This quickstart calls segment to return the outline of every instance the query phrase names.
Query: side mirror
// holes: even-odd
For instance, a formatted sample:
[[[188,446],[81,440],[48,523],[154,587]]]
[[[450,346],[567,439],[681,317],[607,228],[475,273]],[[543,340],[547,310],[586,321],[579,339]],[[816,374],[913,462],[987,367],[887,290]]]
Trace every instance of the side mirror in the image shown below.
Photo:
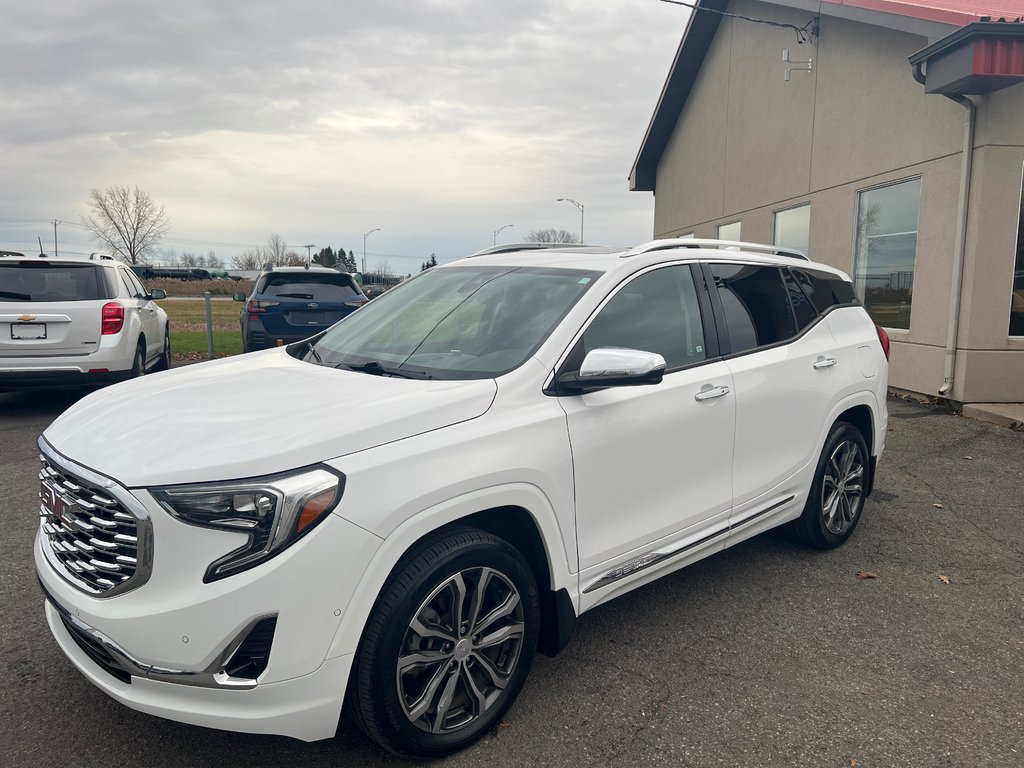
[[[246,299],[246,294],[239,292],[238,293],[234,293],[232,297],[234,301],[239,302],[244,302]]]
[[[166,298],[167,296],[166,292],[162,289],[154,289],[150,294],[150,298],[154,300],[161,300]]]
[[[666,368],[666,361],[662,355],[640,350],[608,347],[592,350],[586,355],[579,371],[565,373],[558,377],[557,387],[570,392],[581,393],[612,387],[646,385],[653,385],[661,382]]]

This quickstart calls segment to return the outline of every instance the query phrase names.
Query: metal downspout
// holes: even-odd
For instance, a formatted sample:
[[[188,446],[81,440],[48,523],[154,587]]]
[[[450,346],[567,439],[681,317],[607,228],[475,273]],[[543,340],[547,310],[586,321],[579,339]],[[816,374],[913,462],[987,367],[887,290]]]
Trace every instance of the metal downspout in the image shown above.
[[[957,221],[947,335],[944,366],[944,382],[938,390],[938,395],[947,396],[952,392],[954,378],[959,321],[962,298],[962,285],[964,258],[966,246],[968,211],[973,162],[973,148],[976,120],[976,105],[971,99],[959,94],[945,96],[963,106],[967,112],[965,126],[957,216]],[[913,66],[913,76],[920,84],[925,85],[925,79],[919,62]]]

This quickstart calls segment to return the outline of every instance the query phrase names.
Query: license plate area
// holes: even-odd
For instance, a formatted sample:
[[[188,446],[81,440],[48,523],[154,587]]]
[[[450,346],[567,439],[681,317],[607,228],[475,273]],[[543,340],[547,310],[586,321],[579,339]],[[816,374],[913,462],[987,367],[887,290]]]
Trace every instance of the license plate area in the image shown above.
[[[47,327],[46,323],[12,323],[10,328],[11,340],[38,340],[47,338]]]
[[[322,312],[291,312],[289,315],[289,322],[294,325],[321,325],[325,324],[325,314]]]

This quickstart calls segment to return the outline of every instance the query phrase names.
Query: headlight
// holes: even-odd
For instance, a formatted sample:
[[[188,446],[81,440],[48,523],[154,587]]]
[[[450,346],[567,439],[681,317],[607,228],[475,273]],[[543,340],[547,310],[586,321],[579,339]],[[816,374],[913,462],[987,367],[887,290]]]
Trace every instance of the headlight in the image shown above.
[[[154,489],[150,492],[162,506],[176,518],[193,525],[248,534],[248,543],[210,564],[204,577],[205,583],[229,576],[255,566],[282,551],[310,531],[334,509],[344,490],[345,476],[323,469],[314,469],[295,474],[278,475],[235,482],[174,486]]]

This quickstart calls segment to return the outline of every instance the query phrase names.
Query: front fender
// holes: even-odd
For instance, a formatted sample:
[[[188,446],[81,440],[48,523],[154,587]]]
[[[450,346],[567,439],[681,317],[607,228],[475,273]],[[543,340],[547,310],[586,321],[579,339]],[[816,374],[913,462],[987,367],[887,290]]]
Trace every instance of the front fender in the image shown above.
[[[536,486],[526,483],[510,483],[467,493],[433,505],[403,522],[385,539],[374,555],[356,587],[330,648],[328,658],[355,653],[365,625],[383,586],[402,556],[422,538],[435,530],[481,511],[502,507],[520,507],[528,512],[540,532],[551,576],[550,586],[552,590],[566,589],[575,611],[579,611],[578,580],[576,574],[572,573],[562,545],[562,535],[555,512],[546,495]]]

